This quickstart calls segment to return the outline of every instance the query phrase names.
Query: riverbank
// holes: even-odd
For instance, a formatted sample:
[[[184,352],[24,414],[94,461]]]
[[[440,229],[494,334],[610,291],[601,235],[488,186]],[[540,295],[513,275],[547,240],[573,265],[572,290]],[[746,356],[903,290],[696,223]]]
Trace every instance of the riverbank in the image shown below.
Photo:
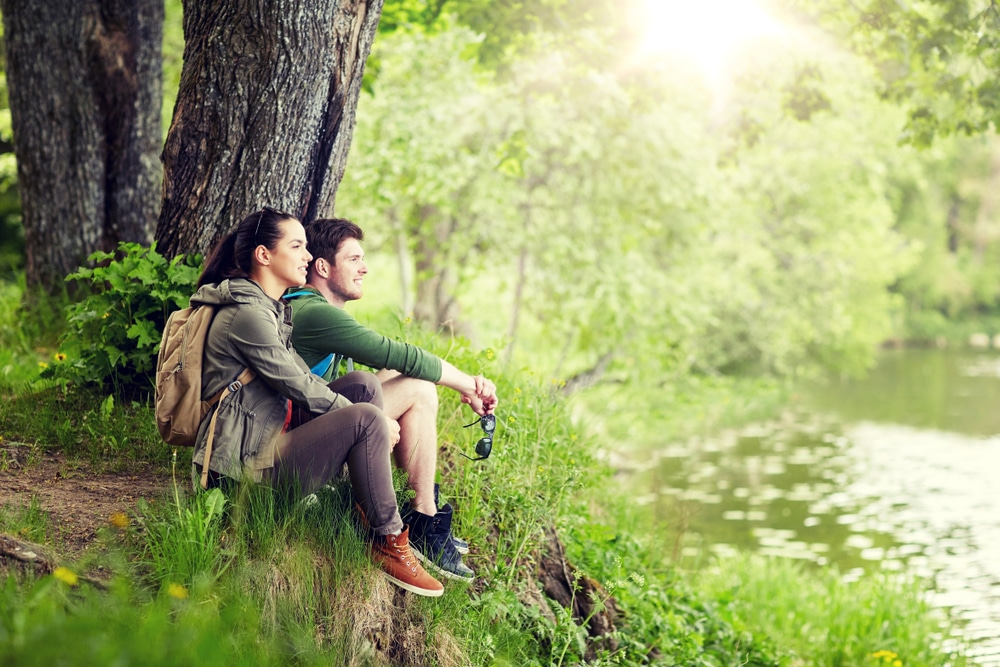
[[[802,572],[798,585],[769,574],[734,586],[704,585],[664,560],[658,540],[639,529],[634,511],[624,497],[610,495],[611,471],[592,455],[594,440],[576,428],[545,383],[513,378],[501,388],[512,399],[490,464],[475,466],[460,463],[447,453],[464,442],[457,428],[461,406],[444,410],[445,487],[458,510],[458,530],[475,545],[469,560],[479,576],[471,587],[450,585],[442,601],[420,600],[388,588],[364,561],[362,549],[335,497],[327,498],[321,513],[306,513],[253,491],[233,500],[227,523],[202,499],[173,494],[171,487],[127,513],[110,515],[88,551],[62,561],[62,578],[20,578],[21,586],[6,589],[3,609],[20,609],[16,618],[7,614],[0,653],[20,665],[53,657],[53,646],[93,646],[97,654],[81,648],[78,664],[102,662],[104,656],[140,656],[132,664],[174,664],[176,656],[151,647],[187,642],[216,645],[191,659],[251,659],[256,664],[278,664],[293,650],[303,665],[355,660],[358,664],[570,664],[579,662],[629,664],[781,664],[872,664],[832,662],[815,651],[804,655],[745,614],[755,606],[743,587],[768,582],[797,591],[812,578]],[[25,493],[25,504],[2,509],[6,531],[34,535],[59,550],[61,534]],[[566,607],[537,579],[543,560],[554,551],[546,536],[554,528],[573,574]],[[863,634],[844,649],[859,657],[907,641],[872,625],[875,635]],[[126,422],[109,432],[142,431],[142,412],[111,408],[106,422]],[[963,664],[960,657],[940,652],[930,635],[909,651],[938,656],[918,664]],[[574,610],[572,584],[589,587],[599,603],[581,617]],[[603,638],[592,636],[589,621],[609,610],[613,630]],[[914,609],[903,615],[924,618],[921,607],[885,589],[890,604]],[[207,538],[198,549],[169,537],[193,532]],[[81,421],[97,419],[104,403],[96,395]],[[0,409],[0,432],[12,433],[11,411]],[[43,413],[52,396],[42,393],[29,397]],[[863,626],[867,607],[844,610]],[[91,443],[76,456],[102,450]],[[785,605],[795,604],[796,595],[786,594]],[[816,602],[805,596],[803,610]],[[222,633],[233,641],[214,641]],[[98,588],[84,580],[106,582]]]

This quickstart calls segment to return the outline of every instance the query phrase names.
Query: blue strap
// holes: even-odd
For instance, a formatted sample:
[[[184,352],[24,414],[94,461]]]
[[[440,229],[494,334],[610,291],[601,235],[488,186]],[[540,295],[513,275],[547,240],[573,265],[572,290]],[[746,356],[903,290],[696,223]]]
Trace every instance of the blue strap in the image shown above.
[[[310,369],[311,373],[323,377],[332,365],[336,355],[331,353],[315,365]]]

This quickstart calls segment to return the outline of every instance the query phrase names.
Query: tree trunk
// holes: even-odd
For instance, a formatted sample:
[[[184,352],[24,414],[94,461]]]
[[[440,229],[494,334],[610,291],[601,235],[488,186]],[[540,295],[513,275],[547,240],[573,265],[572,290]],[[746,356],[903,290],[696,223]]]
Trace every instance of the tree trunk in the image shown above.
[[[26,271],[29,284],[52,288],[96,250],[113,250],[120,241],[150,243],[160,202],[160,167],[157,158],[162,136],[160,121],[163,0],[50,0],[43,2],[0,0],[5,34],[9,94],[26,244]]]
[[[277,2],[242,0],[185,0],[184,7],[185,54],[179,92],[163,155],[164,171],[163,205],[156,233],[159,249],[166,255],[207,251],[244,216],[266,204],[287,211],[307,222],[333,213],[335,194],[342,177],[355,122],[355,113],[365,64],[381,14],[382,0],[284,0]]]

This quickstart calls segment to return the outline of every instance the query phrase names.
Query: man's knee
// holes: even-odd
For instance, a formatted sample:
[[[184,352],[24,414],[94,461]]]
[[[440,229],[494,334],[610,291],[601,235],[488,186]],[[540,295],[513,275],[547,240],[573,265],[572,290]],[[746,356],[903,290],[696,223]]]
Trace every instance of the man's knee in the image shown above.
[[[417,396],[417,402],[424,410],[433,411],[436,415],[439,400],[436,385],[428,381],[419,380],[415,380]]]

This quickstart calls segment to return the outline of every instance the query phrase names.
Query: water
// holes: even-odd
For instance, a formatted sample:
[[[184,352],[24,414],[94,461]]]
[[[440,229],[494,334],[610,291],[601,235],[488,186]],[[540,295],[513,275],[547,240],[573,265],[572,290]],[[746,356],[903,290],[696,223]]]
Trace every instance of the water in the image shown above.
[[[738,548],[836,566],[850,578],[875,569],[914,572],[934,583],[933,604],[948,608],[974,643],[979,664],[1000,667],[1000,354],[930,350],[885,352],[876,370],[865,379],[806,389],[782,419],[713,437],[672,445],[656,453],[647,493],[639,499],[653,508],[655,516],[688,526],[682,555],[693,557],[707,550],[722,553]]]

